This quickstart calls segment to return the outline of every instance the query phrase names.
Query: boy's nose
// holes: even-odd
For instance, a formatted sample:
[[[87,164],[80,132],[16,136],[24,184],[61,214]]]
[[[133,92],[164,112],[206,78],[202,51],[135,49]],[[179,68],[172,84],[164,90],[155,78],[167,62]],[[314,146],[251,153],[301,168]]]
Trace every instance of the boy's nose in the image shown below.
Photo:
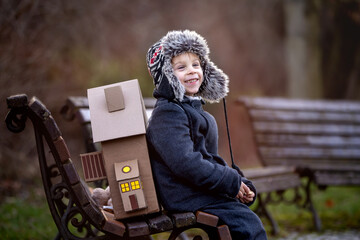
[[[191,74],[195,72],[195,68],[193,66],[189,66],[188,71],[189,74]]]

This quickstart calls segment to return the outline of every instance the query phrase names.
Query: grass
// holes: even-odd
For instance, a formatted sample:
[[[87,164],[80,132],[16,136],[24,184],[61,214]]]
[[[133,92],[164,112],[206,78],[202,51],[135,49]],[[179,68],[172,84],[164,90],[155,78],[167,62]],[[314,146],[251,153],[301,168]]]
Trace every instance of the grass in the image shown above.
[[[2,239],[50,239],[55,237],[57,233],[57,229],[55,224],[52,218],[47,204],[45,199],[41,202],[32,203],[29,199],[11,198],[7,198],[0,206],[0,235]]]
[[[360,225],[360,187],[345,187],[341,186],[337,187],[329,187],[325,190],[320,190],[313,186],[312,185],[313,202],[321,220],[322,224],[322,230],[341,231],[349,230],[353,229],[358,230]],[[276,205],[269,205],[269,209],[279,225],[280,231],[279,235],[276,237],[272,237],[269,239],[275,239],[279,237],[284,237],[288,235],[292,232],[307,233],[314,232],[315,230],[311,213],[303,208],[299,208],[293,205],[281,204]],[[266,220],[262,219],[265,225],[267,232],[270,232],[270,227]]]
[[[43,194],[31,194],[26,197],[20,198],[8,197],[0,204],[0,235],[2,239],[46,239],[53,238],[57,235],[57,230],[53,221]],[[325,230],[342,231],[350,229],[358,229],[360,225],[360,187],[328,187],[325,191],[321,191],[313,186],[313,201],[322,221],[324,231]],[[314,231],[313,223],[311,214],[307,211],[296,207],[292,205],[279,204],[277,205],[269,205],[269,209],[273,216],[279,224],[280,232],[279,236],[275,237],[270,237],[270,239],[275,239],[286,236],[293,232],[298,232],[305,233]],[[270,232],[269,224],[263,219],[266,230]],[[158,240],[163,239],[164,234],[156,237]]]

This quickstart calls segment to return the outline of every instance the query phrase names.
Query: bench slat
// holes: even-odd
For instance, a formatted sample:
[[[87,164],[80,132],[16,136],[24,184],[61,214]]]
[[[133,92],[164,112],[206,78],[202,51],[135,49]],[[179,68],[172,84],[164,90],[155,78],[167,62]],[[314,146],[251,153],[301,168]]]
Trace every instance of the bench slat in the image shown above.
[[[258,148],[263,158],[267,159],[270,158],[278,158],[301,159],[307,158],[316,159],[360,159],[360,149],[356,148],[351,149],[337,148],[324,148],[298,147],[300,148],[294,147],[265,147],[263,146]]]
[[[300,186],[301,183],[300,178],[297,174],[285,174],[283,175],[278,175],[266,177],[252,179],[252,181],[256,188],[258,192],[265,193],[274,191],[285,190],[293,188]]]
[[[161,215],[154,217],[148,219],[148,223],[149,225],[150,231],[152,234],[155,233],[163,232],[171,230],[173,227],[171,219],[167,216],[163,214],[164,215]]]
[[[297,159],[271,158],[273,159],[268,159],[266,160],[269,165],[277,165],[286,164],[290,166],[297,166],[297,169],[301,169],[306,168],[310,169],[315,172],[320,170],[331,171],[337,170],[338,171],[360,171],[360,166],[357,160],[331,159],[333,160],[325,159],[307,159],[301,158]]]
[[[91,203],[87,205],[82,207],[85,212],[91,220],[93,222],[98,226],[102,226],[105,222],[105,217],[102,212],[94,203]]]
[[[89,109],[81,108],[83,109],[79,109],[75,114],[78,119],[78,121],[82,124],[87,124],[91,122],[90,115],[90,111]]]
[[[314,178],[318,185],[326,185],[324,186],[331,185],[335,186],[338,185],[360,185],[360,171],[356,171],[338,172],[334,171],[334,172],[325,171],[327,172],[319,171],[317,173],[316,171]]]
[[[60,159],[62,163],[66,163],[70,158],[70,154],[66,144],[63,138],[60,136],[56,141],[55,139],[54,144],[57,151],[59,155]]]
[[[85,97],[79,96],[71,96],[67,98],[66,103],[61,109],[60,113],[65,119],[70,121],[74,119],[75,115],[78,110],[78,109],[85,108],[89,108],[88,101],[89,100]]]
[[[230,231],[227,225],[222,225],[218,227],[217,226],[219,238],[221,240],[231,240],[232,238],[230,232]]]
[[[148,222],[151,234],[156,233],[167,231],[172,229],[173,227],[171,219],[168,216],[164,215],[161,215],[148,219]]]
[[[72,96],[68,97],[66,104],[73,107],[74,108],[89,108],[89,106],[88,99],[86,97],[78,96]]]
[[[91,198],[87,192],[85,191],[87,191],[86,187],[81,183],[83,182],[80,182],[72,186],[72,188],[77,199],[78,199],[80,206],[84,206],[89,204],[91,200],[90,200]]]
[[[263,167],[259,168],[245,169],[243,171],[244,175],[248,178],[253,180],[257,178],[268,177],[279,175],[282,175],[291,173],[295,173],[295,167],[293,166],[269,166],[265,168]]]
[[[67,178],[70,184],[71,185],[72,185],[76,184],[80,182],[80,178],[72,162],[68,162],[70,163],[63,164],[64,170]]]
[[[175,213],[171,215],[171,218],[173,222],[175,227],[177,228],[186,227],[192,225],[194,225],[196,222],[196,218],[195,214],[188,212],[184,213]]]
[[[272,110],[262,109],[252,109],[248,112],[250,112],[251,118],[256,121],[268,121],[285,122],[283,121],[290,122],[318,122],[343,123],[360,124],[360,113],[345,113],[321,112],[299,111]]]
[[[315,111],[338,112],[360,112],[360,105],[352,101],[334,100],[310,100],[296,99],[276,98],[272,98],[260,97],[256,98],[246,97],[239,97],[238,102],[242,103],[250,108],[264,109],[283,110],[292,110]]]
[[[337,148],[344,147],[355,147],[360,148],[360,137],[344,136],[330,136],[308,135],[303,135],[281,134],[256,134],[256,140],[259,145],[270,146],[305,146],[309,145],[317,147],[339,147]]]
[[[313,123],[306,124],[296,123],[292,123],[266,122],[254,122],[253,124],[254,128],[257,133],[275,133],[298,134],[312,134],[319,135],[317,134],[336,135],[345,135],[349,136],[354,135],[360,136],[360,126],[354,125],[325,124],[311,124]]]
[[[196,214],[196,221],[199,223],[214,227],[216,227],[218,223],[219,219],[220,218],[216,216],[211,214],[200,211],[197,211]]]
[[[29,106],[34,113],[41,119],[52,140],[54,141],[56,140],[62,135],[55,121],[51,115],[51,113],[37,98],[33,97],[30,101]]]
[[[105,221],[103,226],[103,230],[119,236],[123,236],[126,230],[126,228],[125,224],[119,221],[115,220],[114,219],[114,215],[105,211],[102,211],[103,214],[105,218]]]
[[[50,116],[44,120],[44,123],[45,127],[49,133],[53,141],[54,141],[59,138],[62,134],[55,121],[52,116]]]
[[[144,221],[136,221],[138,222],[134,222],[126,223],[127,229],[130,238],[131,237],[145,236],[150,234],[150,230],[148,224]]]

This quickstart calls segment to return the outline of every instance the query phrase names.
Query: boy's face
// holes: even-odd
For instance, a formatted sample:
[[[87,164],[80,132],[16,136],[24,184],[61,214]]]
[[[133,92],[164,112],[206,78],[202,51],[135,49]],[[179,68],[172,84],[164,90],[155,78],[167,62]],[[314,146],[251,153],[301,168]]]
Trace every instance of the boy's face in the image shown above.
[[[177,56],[172,59],[172,65],[175,75],[179,80],[184,87],[186,91],[186,95],[191,96],[197,93],[203,81],[203,71],[201,67],[199,58],[196,54],[192,53],[184,53]]]

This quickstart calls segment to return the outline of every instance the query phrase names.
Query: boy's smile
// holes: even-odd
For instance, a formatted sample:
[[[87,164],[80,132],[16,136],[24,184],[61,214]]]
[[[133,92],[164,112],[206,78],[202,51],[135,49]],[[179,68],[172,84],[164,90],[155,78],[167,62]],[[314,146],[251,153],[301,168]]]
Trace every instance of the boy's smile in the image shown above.
[[[196,54],[192,53],[184,53],[177,56],[172,59],[172,63],[174,74],[185,88],[186,95],[192,96],[197,93],[203,81],[203,71],[201,67],[199,58]]]

